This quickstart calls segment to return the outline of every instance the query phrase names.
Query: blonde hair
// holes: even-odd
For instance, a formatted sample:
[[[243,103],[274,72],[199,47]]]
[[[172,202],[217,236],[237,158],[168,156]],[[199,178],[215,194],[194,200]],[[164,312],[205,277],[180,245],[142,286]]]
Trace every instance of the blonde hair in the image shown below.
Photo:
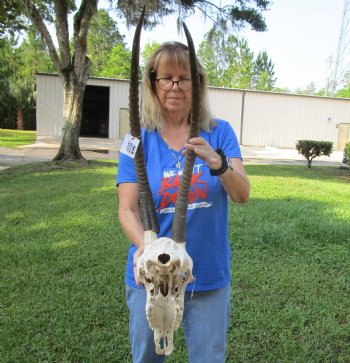
[[[147,130],[155,130],[162,131],[164,124],[161,112],[161,107],[156,94],[156,86],[157,70],[160,64],[175,65],[188,71],[190,70],[189,60],[188,47],[180,42],[165,42],[155,52],[150,59],[144,73],[143,80],[143,93],[142,104],[141,125]],[[201,88],[201,102],[200,109],[201,117],[200,126],[201,130],[209,131],[215,124],[214,120],[210,112],[207,99],[207,78],[203,68],[197,59]]]

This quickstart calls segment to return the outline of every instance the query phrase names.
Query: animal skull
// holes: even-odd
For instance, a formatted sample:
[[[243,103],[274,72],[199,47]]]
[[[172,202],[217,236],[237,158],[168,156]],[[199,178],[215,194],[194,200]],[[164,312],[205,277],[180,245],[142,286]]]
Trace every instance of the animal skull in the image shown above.
[[[193,263],[185,248],[185,243],[178,243],[167,237],[163,237],[148,243],[146,241],[144,251],[137,261],[136,270],[138,280],[144,284],[147,294],[146,313],[149,324],[154,333],[155,349],[157,354],[161,354],[170,355],[173,349],[173,333],[179,326],[181,322],[183,313],[185,288],[193,279],[192,271]]]
[[[187,150],[184,167],[175,207],[174,218],[172,226],[172,238],[156,238],[160,230],[145,166],[145,161],[142,148],[138,147],[134,160],[138,183],[140,198],[140,206],[141,218],[145,233],[144,243],[145,247],[143,254],[138,258],[136,265],[136,277],[145,287],[147,292],[146,313],[150,326],[154,331],[154,337],[156,349],[156,353],[168,355],[173,351],[173,333],[179,327],[183,313],[185,288],[193,279],[192,271],[193,263],[185,248],[186,234],[186,219],[189,189],[196,156],[193,150]],[[129,96],[129,108],[130,130],[132,136],[139,139],[142,147],[141,128],[139,106],[139,67],[140,37],[145,15],[145,7],[143,7],[142,13],[136,27],[132,49]],[[200,78],[193,40],[184,22],[183,24],[188,45],[192,87],[192,102],[189,138],[198,136],[200,131],[201,103],[201,93]]]

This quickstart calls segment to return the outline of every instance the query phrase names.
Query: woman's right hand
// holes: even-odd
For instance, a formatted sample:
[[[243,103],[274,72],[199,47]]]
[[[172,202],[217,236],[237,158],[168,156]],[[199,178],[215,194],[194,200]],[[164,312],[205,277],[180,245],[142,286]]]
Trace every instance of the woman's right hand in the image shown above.
[[[133,268],[135,281],[138,286],[141,285],[141,282],[138,280],[136,266],[137,268],[137,261],[144,251],[144,245],[141,245],[135,252],[133,256]]]

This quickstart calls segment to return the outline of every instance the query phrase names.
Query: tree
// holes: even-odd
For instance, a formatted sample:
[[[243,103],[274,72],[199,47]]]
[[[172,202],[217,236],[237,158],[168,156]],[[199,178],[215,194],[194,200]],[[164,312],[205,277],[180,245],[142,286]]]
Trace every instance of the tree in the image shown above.
[[[151,57],[155,51],[159,48],[160,44],[161,43],[155,42],[151,42],[153,43],[147,43],[144,48],[142,52],[142,70],[143,70]]]
[[[45,44],[39,35],[33,28],[28,26],[27,33],[25,37],[14,36],[9,34],[0,41],[0,86],[2,91],[0,94],[0,127],[9,128],[14,128],[35,129],[35,104],[34,100],[35,88],[35,73],[40,72],[53,72],[54,70],[52,62],[47,52]]]
[[[253,81],[254,89],[266,91],[269,91],[273,89],[276,79],[274,76],[274,66],[271,59],[270,60],[266,51],[261,51],[258,55],[255,61],[254,77]]]
[[[350,71],[347,71],[342,79],[339,86],[339,83],[338,86],[332,82],[333,84],[330,85],[327,90],[328,92],[328,89],[331,89],[330,96],[333,96],[341,98],[350,98]],[[327,92],[323,93],[326,94],[326,93]]]
[[[109,55],[106,63],[101,70],[99,75],[103,77],[114,77],[124,79],[128,79],[130,75],[131,53],[125,46],[122,42],[114,47]]]
[[[291,94],[292,92],[293,91],[288,88],[273,87],[275,88],[271,89],[274,91],[272,92],[282,93]]]
[[[24,121],[25,113],[32,110],[34,105],[35,100],[34,95],[33,84],[29,78],[20,78],[10,83],[10,91],[15,101],[15,110],[17,130],[24,130]]]
[[[345,88],[340,90],[336,93],[336,97],[343,98],[350,98],[350,86],[349,86]]]
[[[227,31],[229,27],[236,30],[242,28],[245,24],[249,24],[254,31],[266,31],[266,24],[261,12],[267,10],[271,0],[233,0],[231,5],[219,5],[215,2],[204,0],[192,0],[162,1],[158,0],[156,1],[143,1],[146,5],[146,26],[151,27],[157,24],[161,18],[178,12],[179,16],[179,26],[181,22],[181,17],[185,17],[188,13],[192,14],[196,9],[207,18],[213,21],[215,30],[217,29]],[[119,17],[127,19],[128,24],[136,25],[140,13],[137,9],[138,2],[134,0],[119,1],[117,3],[117,13]]]
[[[88,37],[88,56],[92,62],[92,66],[90,74],[96,76],[100,76],[106,65],[113,48],[121,44],[125,47],[124,37],[118,31],[116,22],[111,18],[106,10],[99,10],[94,18],[92,19]]]
[[[346,143],[345,145],[343,157],[343,163],[347,163],[350,167],[350,143]]]
[[[23,39],[21,44],[18,44],[19,38],[9,34],[8,37],[4,37],[0,42],[0,86],[2,91],[0,94],[0,127],[11,128],[17,128],[21,129],[29,127],[34,119],[34,88],[35,84],[34,75],[34,68],[38,71],[46,71],[43,69],[35,68],[37,64],[42,62],[45,57],[43,53],[36,57],[34,56],[32,50],[33,44],[29,43],[27,38]],[[48,64],[52,64],[47,55],[45,53]],[[28,38],[32,38],[29,34]]]
[[[308,84],[306,88],[304,89],[299,88],[295,90],[295,93],[303,95],[316,95],[316,87],[314,83],[315,82],[310,82],[312,83]]]
[[[26,37],[23,38],[21,43],[16,50],[18,59],[15,70],[11,76],[10,83],[10,92],[13,97],[15,104],[15,111],[17,129],[35,129],[35,78],[35,74],[39,72],[50,73],[54,73],[54,67],[47,51],[46,46],[39,34],[33,27],[29,26],[28,25]]]
[[[208,76],[208,82],[211,86],[249,89],[272,90],[275,81],[272,61],[268,57],[266,52],[260,53],[255,61],[253,51],[251,51],[246,40],[237,38],[233,35],[228,36],[226,40],[222,31],[212,31],[206,34],[205,39],[200,45],[198,52],[198,56],[205,68]]]
[[[212,86],[221,87],[229,87],[231,86],[227,79],[224,78],[224,70],[228,68],[230,62],[227,55],[233,53],[236,46],[237,40],[233,35],[228,38],[226,43],[223,36],[223,32],[212,29],[205,36],[199,47],[198,53],[198,57],[205,68],[208,79],[208,84]]]
[[[0,39],[4,39],[7,36],[14,35],[15,33],[25,29],[28,24],[23,14],[23,9],[20,3],[16,0],[2,0],[0,3]]]
[[[9,36],[9,40],[5,38],[0,40],[0,85],[1,89],[0,96],[0,128],[14,128],[15,124],[11,110],[13,102],[13,98],[10,93],[10,83],[14,64],[16,64],[16,59],[17,55],[15,45],[16,47],[17,41],[13,36]]]
[[[248,89],[252,89],[253,87],[254,69],[255,71],[254,53],[250,49],[246,40],[244,39],[237,40],[235,51],[232,54],[230,64],[228,68],[224,73],[224,77],[231,79],[231,83],[235,88]]]
[[[46,15],[50,9],[51,1],[38,3],[30,0],[19,0],[25,9],[27,15],[45,40],[52,60],[56,70],[63,83],[64,93],[63,132],[61,146],[54,160],[79,160],[83,159],[79,146],[79,138],[83,97],[91,66],[91,62],[87,56],[87,36],[91,20],[93,16],[97,11],[97,6],[98,0],[82,0],[81,4],[74,17],[73,31],[74,35],[73,50],[70,50],[69,41],[68,13],[76,9],[73,1],[57,0],[53,1],[53,10],[55,18],[55,25],[59,51],[56,50],[52,38],[44,21]]]
[[[311,168],[311,164],[314,158],[324,155],[326,156],[330,156],[332,152],[333,148],[333,143],[328,141],[303,140],[298,140],[296,144],[296,148],[298,151],[298,153],[303,155],[307,160],[307,164],[308,168]]]
[[[16,73],[16,78],[29,78],[32,83],[32,88],[35,89],[35,74],[40,72],[51,73],[55,71],[54,67],[47,50],[45,43],[38,32],[32,27],[28,27],[27,35],[22,41],[18,49],[19,55],[21,61]]]
[[[78,160],[83,159],[79,146],[79,137],[83,97],[92,62],[87,56],[87,39],[91,21],[97,10],[98,0],[82,0],[78,10],[77,9],[74,0],[19,0],[19,4],[25,9],[26,14],[45,41],[55,68],[62,81],[64,90],[63,133],[60,149],[53,160]],[[217,6],[204,0],[179,0],[179,2],[161,1],[146,1],[148,26],[158,22],[163,15],[165,16],[181,9],[185,12],[192,12],[197,8],[208,16],[215,14],[219,15],[221,21],[217,22],[225,26],[229,23],[234,27],[239,27],[246,23],[250,24],[253,29],[259,31],[263,31],[267,28],[260,11],[266,10],[269,4],[269,0],[236,0],[233,5],[222,7]],[[134,24],[141,11],[141,4],[133,0],[117,1],[117,12],[126,18],[129,24]],[[73,23],[73,46],[71,51],[69,45],[69,38],[68,15],[71,11],[76,11]],[[58,51],[55,47],[54,43],[44,20],[55,22],[55,29],[58,42]]]

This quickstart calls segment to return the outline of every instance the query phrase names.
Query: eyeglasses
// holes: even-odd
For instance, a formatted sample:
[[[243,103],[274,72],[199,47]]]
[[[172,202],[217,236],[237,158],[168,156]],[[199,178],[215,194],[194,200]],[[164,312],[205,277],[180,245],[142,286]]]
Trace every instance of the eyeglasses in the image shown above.
[[[177,84],[179,90],[185,92],[191,90],[191,85],[192,87],[191,80],[189,79],[183,79],[176,81],[171,80],[173,79],[165,78],[158,78],[156,80],[160,88],[165,91],[169,91],[173,88],[174,84]]]

